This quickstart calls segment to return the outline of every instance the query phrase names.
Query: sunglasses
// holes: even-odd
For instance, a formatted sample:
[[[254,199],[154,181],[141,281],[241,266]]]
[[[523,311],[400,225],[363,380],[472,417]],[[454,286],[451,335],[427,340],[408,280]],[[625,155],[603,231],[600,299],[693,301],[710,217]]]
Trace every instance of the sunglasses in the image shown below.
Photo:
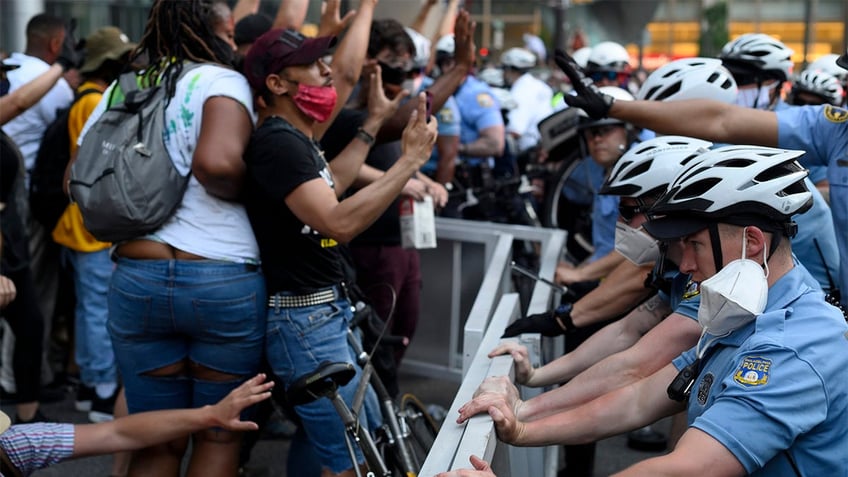
[[[587,139],[593,139],[597,137],[604,137],[614,130],[619,125],[605,125],[601,126],[587,128],[583,130],[584,137]]]
[[[620,216],[628,223],[633,220],[636,215],[644,213],[647,211],[648,207],[635,205],[631,206],[625,205],[619,205],[618,210]]]
[[[624,73],[613,71],[597,71],[587,74],[593,82],[599,82],[603,80],[612,81],[616,81],[619,83],[623,83],[629,80],[630,76],[628,73]]]

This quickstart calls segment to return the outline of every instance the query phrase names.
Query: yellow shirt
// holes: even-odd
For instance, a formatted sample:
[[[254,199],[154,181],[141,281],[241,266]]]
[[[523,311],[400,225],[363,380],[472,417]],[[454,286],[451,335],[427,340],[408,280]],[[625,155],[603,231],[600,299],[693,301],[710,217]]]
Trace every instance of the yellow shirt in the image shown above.
[[[63,213],[52,233],[52,237],[54,241],[73,250],[84,252],[94,252],[108,248],[111,244],[107,242],[101,242],[94,238],[84,226],[82,217],[78,206],[72,202]],[[69,129],[71,158],[78,150],[77,141],[85,123],[103,96],[104,86],[88,81],[79,86],[77,93],[90,89],[95,89],[102,92],[88,94],[80,98],[71,108],[69,112],[68,129]]]

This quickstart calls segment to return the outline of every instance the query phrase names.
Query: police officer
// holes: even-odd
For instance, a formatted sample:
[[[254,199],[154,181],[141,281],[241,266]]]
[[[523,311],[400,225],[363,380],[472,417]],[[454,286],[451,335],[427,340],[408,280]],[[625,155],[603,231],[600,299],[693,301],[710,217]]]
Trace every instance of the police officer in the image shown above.
[[[582,74],[563,51],[556,55],[557,63],[572,80],[578,95],[565,98],[571,105],[583,108],[592,117],[615,117],[647,127],[661,133],[686,135],[726,143],[744,144],[748,143],[804,150],[808,153],[799,159],[805,167],[825,165],[830,186],[831,208],[840,260],[839,289],[844,290],[848,281],[848,221],[848,173],[845,166],[848,147],[848,110],[829,105],[788,108],[772,112],[734,106],[712,101],[646,102],[642,101],[618,102],[581,82]],[[839,59],[843,68],[848,69],[848,52]],[[698,121],[682,121],[687,117],[698,118]],[[844,296],[841,303],[847,303]]]
[[[535,148],[541,139],[538,127],[538,123],[553,112],[552,103],[552,91],[546,83],[533,76],[530,71],[536,64],[536,55],[525,48],[510,48],[503,53],[500,58],[503,69],[503,77],[505,85],[510,88],[510,94],[516,102],[516,108],[511,110],[508,115],[507,132],[517,140],[517,151],[519,155]]]
[[[848,464],[844,450],[848,442],[844,427],[848,414],[848,383],[842,377],[842,364],[848,357],[845,337],[848,327],[839,311],[825,302],[822,293],[805,284],[809,279],[804,268],[794,266],[789,238],[794,230],[792,215],[806,211],[812,199],[803,179],[807,173],[795,159],[804,152],[760,147],[730,146],[701,154],[686,167],[649,211],[647,230],[657,238],[682,244],[683,252],[680,268],[700,283],[701,304],[697,315],[703,334],[697,345],[651,376],[574,409],[529,422],[516,421],[516,409],[502,394],[486,392],[503,386],[504,378],[491,378],[474,400],[460,409],[459,423],[483,409],[493,418],[500,440],[517,445],[582,442],[620,433],[686,408],[690,426],[671,453],[639,462],[618,475],[695,475],[709,469],[710,475],[796,476],[801,475],[841,475]],[[493,475],[478,464],[479,472],[461,475]]]

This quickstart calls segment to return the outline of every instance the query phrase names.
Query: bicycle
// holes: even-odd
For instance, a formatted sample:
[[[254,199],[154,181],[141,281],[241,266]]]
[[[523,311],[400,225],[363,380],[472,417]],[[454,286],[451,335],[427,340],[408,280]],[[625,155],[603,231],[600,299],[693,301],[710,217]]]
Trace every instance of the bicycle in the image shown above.
[[[338,388],[348,383],[356,375],[356,366],[346,362],[323,362],[316,369],[302,377],[292,384],[287,392],[288,402],[293,405],[305,404],[321,398],[328,398],[345,426],[345,440],[357,477],[362,477],[362,472],[357,462],[354,445],[361,449],[368,469],[367,476],[392,477],[416,477],[436,437],[439,427],[420,401],[413,394],[404,394],[398,404],[391,396],[375,371],[370,359],[373,352],[367,354],[353,330],[356,326],[372,326],[371,322],[354,320],[348,331],[347,339],[354,351],[362,371],[362,378],[351,405],[347,405],[338,392]],[[365,395],[369,383],[378,395],[383,423],[373,435],[361,425],[357,416],[364,403]],[[386,341],[391,342],[404,339],[400,337],[385,337]],[[358,313],[358,316],[367,316],[367,313]],[[356,309],[362,312],[359,302]],[[381,336],[384,330],[379,330]]]

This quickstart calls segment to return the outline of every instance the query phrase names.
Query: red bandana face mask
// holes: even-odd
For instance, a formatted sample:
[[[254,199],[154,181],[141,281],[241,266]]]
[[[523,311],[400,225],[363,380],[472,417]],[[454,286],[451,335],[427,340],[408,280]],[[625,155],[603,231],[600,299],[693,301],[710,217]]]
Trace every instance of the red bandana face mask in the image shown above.
[[[297,107],[305,114],[309,117],[320,123],[328,120],[336,104],[337,98],[337,92],[333,86],[311,86],[298,83],[298,88],[297,92],[292,98]]]

